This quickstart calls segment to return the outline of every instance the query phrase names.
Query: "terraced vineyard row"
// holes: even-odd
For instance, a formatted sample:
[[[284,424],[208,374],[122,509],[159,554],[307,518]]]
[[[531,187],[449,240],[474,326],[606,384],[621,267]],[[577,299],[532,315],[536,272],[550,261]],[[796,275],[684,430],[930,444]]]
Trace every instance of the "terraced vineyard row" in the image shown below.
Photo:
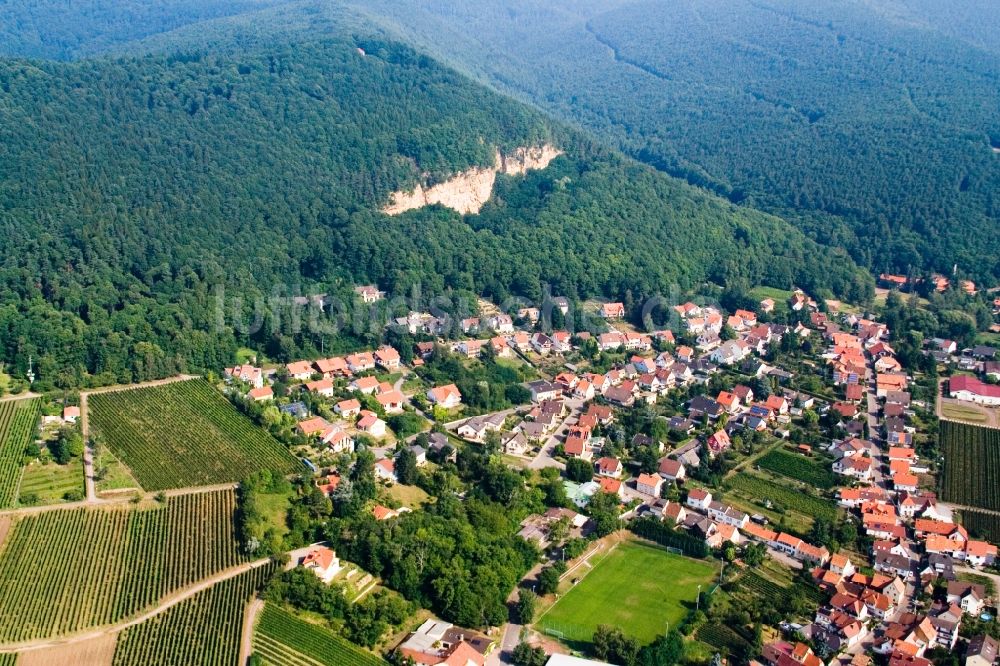
[[[739,590],[744,590],[753,596],[765,599],[783,599],[788,593],[788,589],[779,585],[772,581],[761,576],[753,571],[749,571],[739,579]]]
[[[728,626],[716,623],[708,623],[701,626],[696,633],[696,638],[700,641],[727,653],[746,654],[751,648],[749,642],[740,634]]]
[[[322,662],[314,660],[267,636],[262,635],[258,632],[254,637],[253,645],[254,653],[261,657],[266,666],[323,666]]]
[[[204,666],[237,666],[246,605],[276,570],[277,565],[269,564],[252,570],[218,584],[171,608],[153,618],[124,631],[119,637],[113,662],[114,666],[174,666],[178,664],[198,664]]]
[[[756,501],[763,502],[767,500],[788,510],[792,510],[814,518],[824,518],[832,521],[836,519],[837,513],[836,507],[831,501],[790,488],[747,473],[740,473],[726,481],[726,486]]]
[[[300,656],[304,655],[327,666],[386,666],[387,662],[375,655],[362,649],[330,631],[302,620],[285,610],[267,603],[256,628],[254,642],[255,650],[260,650],[266,660],[275,666],[296,666],[303,662],[295,660]],[[289,650],[296,654],[288,655]],[[280,646],[287,648],[281,651]]]
[[[40,411],[40,400],[35,399],[0,401],[0,509],[12,506],[16,497],[17,488],[22,472],[22,463],[25,449],[35,434]]]
[[[288,473],[298,470],[300,465],[284,446],[238,411],[205,380],[189,380],[159,386],[93,394],[89,399],[93,427],[103,435],[111,451],[130,469],[141,486],[149,491],[238,481],[263,468]]]
[[[162,596],[244,561],[232,536],[235,495],[232,490],[171,498],[166,505],[147,508],[122,507],[48,512],[16,519],[0,553],[0,641],[17,641],[55,636],[123,620],[156,603]]]
[[[988,541],[992,543],[1000,543],[1000,515],[984,511],[977,511],[965,509],[961,511],[962,523],[971,534]]]
[[[836,478],[830,469],[809,458],[780,449],[776,449],[761,457],[756,464],[762,469],[793,479],[801,481],[813,487],[825,490],[834,487],[837,483]]]
[[[940,425],[940,446],[945,459],[941,482],[943,499],[953,503],[1000,511],[1000,430],[943,420]]]

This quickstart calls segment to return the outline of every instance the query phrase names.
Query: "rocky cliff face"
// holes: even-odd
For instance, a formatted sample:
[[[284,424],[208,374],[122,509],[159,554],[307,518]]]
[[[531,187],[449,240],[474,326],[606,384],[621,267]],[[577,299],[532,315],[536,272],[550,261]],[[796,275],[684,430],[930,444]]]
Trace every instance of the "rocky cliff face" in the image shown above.
[[[391,195],[390,203],[381,210],[391,216],[428,205],[439,204],[453,209],[462,214],[477,214],[492,194],[497,175],[501,173],[508,175],[522,175],[531,170],[544,168],[563,152],[550,145],[534,147],[521,147],[505,155],[498,150],[495,155],[494,166],[467,170],[456,175],[442,183],[426,188],[419,184],[411,192],[396,192]]]

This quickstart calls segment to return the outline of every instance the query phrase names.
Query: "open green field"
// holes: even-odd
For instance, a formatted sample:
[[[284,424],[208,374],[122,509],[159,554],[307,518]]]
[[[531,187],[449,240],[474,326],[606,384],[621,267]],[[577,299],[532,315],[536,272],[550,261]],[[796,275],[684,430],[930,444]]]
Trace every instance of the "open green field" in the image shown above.
[[[760,286],[750,290],[750,295],[754,298],[760,300],[770,298],[775,300],[775,310],[787,310],[789,300],[794,292],[770,287]]]
[[[88,398],[93,428],[99,432],[114,455],[129,468],[142,488],[150,491],[239,481],[262,468],[288,474],[299,469],[299,464],[285,447],[239,412],[210,384],[202,380],[190,380],[159,386],[93,394]]]
[[[0,643],[52,637],[121,621],[150,606],[168,594],[245,561],[233,536],[233,517],[236,507],[235,492],[225,491],[171,497],[165,504],[155,503],[53,511],[15,518],[0,551]]]
[[[127,629],[118,637],[112,666],[173,666],[177,664],[198,664],[204,666],[237,666],[246,605],[277,569],[277,564],[267,564],[221,582],[176,605],[159,615]]]
[[[83,464],[81,458],[73,458],[65,465],[60,465],[54,462],[44,463],[35,462],[25,467],[19,489],[19,500],[22,505],[40,505],[57,503],[65,501],[69,498],[83,499],[85,491]]]
[[[123,464],[105,447],[100,447],[95,456],[95,472],[97,476],[95,486],[98,495],[111,492],[138,488],[138,484],[127,467]]]
[[[25,449],[35,435],[40,412],[40,400],[34,399],[0,401],[0,509],[12,506],[17,495],[17,490],[20,480]]]
[[[404,507],[411,509],[419,509],[423,504],[431,499],[430,495],[418,486],[408,486],[401,484],[393,484],[386,491],[389,496]]]
[[[269,666],[314,666],[318,663],[328,666],[388,666],[382,658],[357,646],[329,630],[301,619],[284,609],[269,603],[265,607],[255,630],[253,640],[254,653],[260,655]]]
[[[1000,430],[942,420],[939,434],[941,450],[945,458],[941,484],[943,499],[954,503],[993,510],[1000,510]]]
[[[597,562],[592,562],[594,568],[536,621],[536,627],[551,633],[570,643],[590,643],[597,625],[608,624],[623,627],[627,634],[644,645],[665,632],[668,622],[674,627],[683,619],[696,598],[699,584],[707,591],[717,573],[712,564],[687,558],[646,543],[629,541],[623,542]],[[571,577],[585,574],[581,570]]]
[[[798,453],[793,453],[783,449],[775,449],[758,459],[755,464],[765,470],[806,483],[813,487],[825,490],[834,487],[837,483],[837,479],[828,466],[814,459],[806,457]]]
[[[941,411],[943,418],[976,423],[981,424],[986,423],[989,419],[983,408],[972,406],[959,405],[952,402],[941,402]]]

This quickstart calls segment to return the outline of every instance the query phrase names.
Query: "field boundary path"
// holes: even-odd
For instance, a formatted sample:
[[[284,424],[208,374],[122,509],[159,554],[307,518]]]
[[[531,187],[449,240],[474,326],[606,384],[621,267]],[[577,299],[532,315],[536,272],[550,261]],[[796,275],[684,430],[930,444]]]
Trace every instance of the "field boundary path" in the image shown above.
[[[33,515],[54,511],[120,505],[135,502],[135,493],[128,493],[119,497],[99,499],[93,502],[85,500],[47,505],[0,510],[0,518]],[[238,483],[225,483],[208,486],[197,486],[161,491],[165,497],[170,498],[196,494],[209,493],[237,489]],[[141,493],[141,499],[150,501],[155,499],[159,492]]]
[[[45,649],[88,641],[110,634],[115,634],[151,619],[199,593],[208,589],[215,585],[267,564],[272,560],[267,558],[232,567],[172,593],[161,599],[157,605],[124,622],[95,629],[91,629],[84,632],[63,637],[38,639],[13,643],[0,644],[0,653],[15,653]]]
[[[133,384],[123,384],[97,388],[80,393],[80,409],[81,433],[84,440],[84,448],[83,459],[86,493],[85,503],[92,504],[98,504],[110,501],[97,497],[94,467],[94,450],[90,441],[88,397],[92,394],[105,393],[160,386],[177,382],[197,379],[197,375],[179,375],[172,377]]]
[[[10,394],[0,397],[0,402],[4,402],[36,398],[42,397],[42,394],[36,393],[30,391],[26,391],[18,394]]]
[[[253,650],[253,638],[257,619],[264,606],[264,601],[258,598],[253,598],[247,605],[244,614],[239,656],[237,663],[241,665],[247,663]]]

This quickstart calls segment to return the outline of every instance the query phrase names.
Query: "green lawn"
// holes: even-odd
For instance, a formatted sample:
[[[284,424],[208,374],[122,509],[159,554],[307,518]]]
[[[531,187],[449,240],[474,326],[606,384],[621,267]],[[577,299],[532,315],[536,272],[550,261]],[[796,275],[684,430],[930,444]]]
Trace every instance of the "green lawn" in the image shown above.
[[[53,462],[43,464],[35,462],[25,467],[20,487],[20,500],[22,505],[49,504],[65,501],[64,496],[68,493],[77,492],[82,500],[85,491],[83,467],[81,458],[74,458],[66,465],[59,465]]]
[[[750,290],[751,296],[757,299],[762,300],[766,298],[770,298],[774,300],[777,308],[780,307],[788,308],[787,304],[793,293],[792,291],[768,287],[760,286]]]
[[[945,418],[962,421],[967,421],[977,423],[985,423],[988,419],[987,415],[977,407],[958,405],[952,403],[946,402],[941,405],[942,416]]]
[[[422,504],[430,500],[430,495],[418,486],[409,486],[401,484],[394,484],[387,489],[387,494],[403,506],[413,510],[421,508]]]
[[[645,645],[666,630],[668,621],[675,628],[696,600],[698,584],[708,589],[716,574],[716,568],[706,562],[693,560],[641,542],[623,542],[596,564],[592,570],[586,568],[573,574],[570,578],[582,575],[583,579],[556,602],[536,623],[537,628],[561,634],[563,639],[573,647],[590,642],[597,625],[606,624],[622,627],[628,635]]]
[[[96,483],[95,489],[98,494],[108,492],[140,488],[127,467],[123,464],[109,451],[103,449],[98,452],[95,462],[95,470],[103,474]]]

